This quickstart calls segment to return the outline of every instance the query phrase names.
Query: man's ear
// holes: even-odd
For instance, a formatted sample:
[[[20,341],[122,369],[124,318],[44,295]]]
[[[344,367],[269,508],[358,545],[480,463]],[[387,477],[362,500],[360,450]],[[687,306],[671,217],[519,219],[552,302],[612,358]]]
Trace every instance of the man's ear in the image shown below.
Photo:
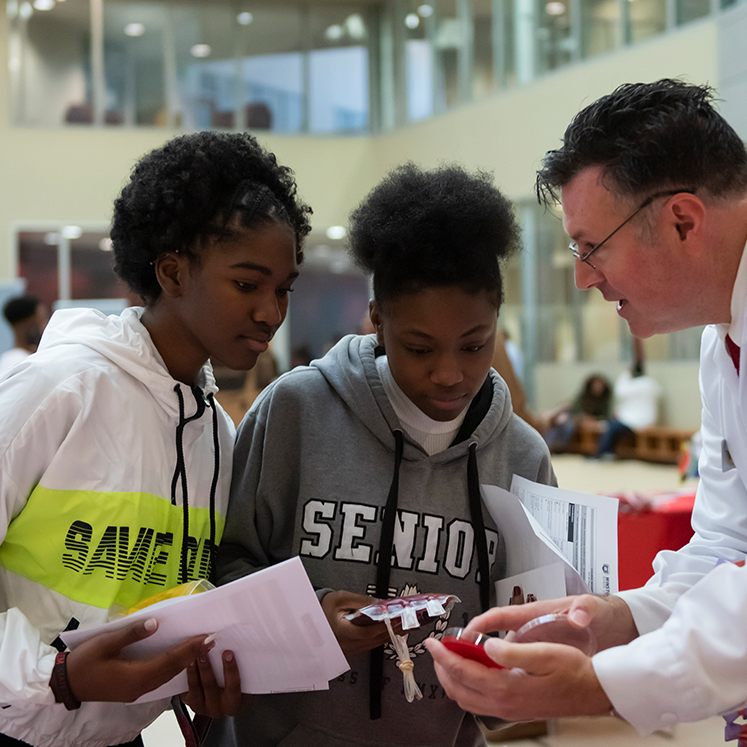
[[[697,195],[686,193],[680,193],[673,198],[669,206],[669,213],[682,242],[687,242],[702,235],[705,223],[706,207]]]
[[[376,334],[378,345],[384,347],[383,326],[383,322],[381,310],[375,300],[371,300],[369,304],[369,315]]]
[[[183,273],[188,270],[188,263],[185,257],[172,253],[165,253],[158,258],[155,262],[154,267],[156,278],[163,292],[167,297],[176,298],[182,295],[182,289]]]

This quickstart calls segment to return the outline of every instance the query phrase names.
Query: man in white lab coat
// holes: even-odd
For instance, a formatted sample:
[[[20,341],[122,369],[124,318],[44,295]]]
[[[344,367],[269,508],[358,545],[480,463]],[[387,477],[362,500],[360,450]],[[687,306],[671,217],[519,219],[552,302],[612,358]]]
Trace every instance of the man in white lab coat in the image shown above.
[[[508,669],[489,669],[447,651],[438,641],[428,644],[446,692],[467,710],[513,720],[615,712],[645,734],[680,721],[691,721],[740,709],[747,700],[747,569],[736,564],[747,557],[747,265],[747,153],[741,139],[712,106],[712,89],[663,79],[650,84],[625,84],[580,112],[568,127],[561,149],[547,153],[537,181],[538,197],[547,201],[559,196],[575,262],[576,282],[579,289],[598,289],[639,338],[705,324],[701,351],[700,384],[703,405],[701,475],[693,517],[694,539],[678,552],[660,552],[654,563],[654,576],[645,587],[608,598],[587,596],[492,610],[472,621],[469,626],[484,631],[512,629],[549,610],[568,611],[575,625],[592,627],[600,652],[590,658],[574,648],[552,644],[512,644],[496,638],[485,645],[489,655]]]

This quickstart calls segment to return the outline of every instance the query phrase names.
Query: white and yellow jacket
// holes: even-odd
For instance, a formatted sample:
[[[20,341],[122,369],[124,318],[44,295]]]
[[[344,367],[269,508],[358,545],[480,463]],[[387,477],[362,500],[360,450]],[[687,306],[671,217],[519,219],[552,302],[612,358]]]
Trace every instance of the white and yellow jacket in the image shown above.
[[[209,363],[202,369],[200,387],[190,387],[172,379],[140,319],[143,309],[129,308],[119,317],[74,308],[53,314],[37,353],[11,370],[0,382],[0,732],[38,747],[105,747],[130,741],[168,706],[167,700],[141,705],[87,702],[73,712],[56,703],[48,685],[56,652],[64,648],[58,637],[64,629],[93,627],[106,621],[110,608],[126,607],[184,581],[209,575],[213,549],[222,535],[230,481],[234,430],[232,422],[213,398],[216,388]]]

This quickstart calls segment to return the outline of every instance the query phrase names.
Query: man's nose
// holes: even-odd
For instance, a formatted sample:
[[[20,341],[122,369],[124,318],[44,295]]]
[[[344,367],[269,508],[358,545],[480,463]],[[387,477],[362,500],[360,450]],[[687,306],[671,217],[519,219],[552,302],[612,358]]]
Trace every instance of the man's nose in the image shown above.
[[[581,290],[587,290],[597,286],[603,281],[603,276],[601,272],[587,263],[577,258],[575,262],[574,274],[576,287]]]

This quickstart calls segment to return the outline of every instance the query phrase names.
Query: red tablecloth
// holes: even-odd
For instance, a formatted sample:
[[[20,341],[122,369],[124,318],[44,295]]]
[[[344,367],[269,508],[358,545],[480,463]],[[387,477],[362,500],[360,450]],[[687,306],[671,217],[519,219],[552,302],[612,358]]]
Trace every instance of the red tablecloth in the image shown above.
[[[691,538],[693,533],[690,522],[695,493],[689,493],[678,496],[656,506],[650,510],[632,513],[619,512],[618,520],[619,589],[624,590],[642,586],[652,575],[652,561],[658,552],[665,549],[676,550],[686,544]]]

